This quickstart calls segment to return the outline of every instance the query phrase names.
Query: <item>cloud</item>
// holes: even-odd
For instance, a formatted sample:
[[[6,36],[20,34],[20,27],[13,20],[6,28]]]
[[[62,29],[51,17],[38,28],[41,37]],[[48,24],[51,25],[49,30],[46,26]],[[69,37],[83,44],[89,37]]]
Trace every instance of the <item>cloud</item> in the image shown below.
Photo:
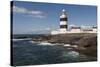
[[[41,29],[35,29],[31,31],[50,31],[52,29],[48,28],[43,28]]]
[[[16,6],[13,6],[13,12],[20,13],[27,13],[29,11],[27,9],[20,7],[20,8]]]
[[[72,24],[70,25],[68,26],[70,27],[76,27],[76,25]]]
[[[33,17],[43,19],[41,18],[46,18],[46,16],[42,15],[30,15]]]
[[[28,10],[28,9],[23,7],[19,7],[14,5],[13,8],[13,12],[17,13],[26,14],[30,15],[37,18],[45,18],[47,16],[44,16],[44,12],[36,10]]]
[[[43,14],[43,12],[39,11],[28,11],[29,14],[34,14],[32,15],[36,14],[34,15],[39,14]]]
[[[28,33],[35,34],[50,34],[51,33],[51,29],[49,28],[41,28],[39,29],[34,29],[30,30],[27,32],[25,33],[27,33],[30,34]]]

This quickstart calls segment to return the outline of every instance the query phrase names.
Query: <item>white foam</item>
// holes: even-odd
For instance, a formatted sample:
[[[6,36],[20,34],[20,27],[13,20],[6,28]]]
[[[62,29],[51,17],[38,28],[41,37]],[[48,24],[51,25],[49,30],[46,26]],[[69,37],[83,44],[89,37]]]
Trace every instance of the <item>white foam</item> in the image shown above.
[[[64,46],[72,46],[69,44],[64,44]]]
[[[33,41],[28,41],[31,43],[36,43]]]
[[[37,45],[45,45],[43,46],[48,45],[52,46],[57,44],[54,44],[46,42],[42,42]]]
[[[73,57],[74,58],[79,57],[79,53],[75,51],[70,51],[68,52],[63,52],[62,56],[67,57]]]
[[[75,57],[79,56],[79,53],[75,51],[70,51],[72,52],[68,52],[67,54],[73,57]]]
[[[72,45],[72,47],[77,48],[79,46],[75,45]]]
[[[31,40],[31,38],[26,38],[24,39],[11,39],[14,41],[18,41],[27,40]]]
[[[57,45],[61,45],[68,46],[72,46],[69,44],[57,43],[50,43],[46,41],[42,42],[29,41],[31,43],[37,43],[37,45],[44,45],[42,46],[48,45],[52,46]]]

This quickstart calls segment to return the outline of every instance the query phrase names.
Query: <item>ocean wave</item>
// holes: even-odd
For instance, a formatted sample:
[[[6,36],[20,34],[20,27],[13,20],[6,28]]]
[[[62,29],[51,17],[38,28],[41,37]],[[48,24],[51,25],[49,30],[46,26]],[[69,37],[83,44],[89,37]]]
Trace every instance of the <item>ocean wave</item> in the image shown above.
[[[69,44],[64,44],[64,46],[72,46]]]
[[[79,57],[79,53],[75,51],[70,51],[68,52],[63,52],[62,56],[65,57],[70,57],[74,58]]]
[[[50,46],[55,45],[57,44],[53,44],[48,42],[39,42],[33,41],[29,41],[29,42],[34,44],[34,43],[38,45],[44,45],[42,46],[48,45],[52,45]]]
[[[38,42],[30,40],[30,41],[27,42],[34,43],[40,44],[39,43],[41,42]]]
[[[37,45],[45,45],[43,46],[48,45],[53,46],[57,44],[54,44],[46,42],[42,42]]]
[[[67,53],[69,55],[73,57],[78,57],[79,55],[79,53],[75,51],[71,51]]]
[[[35,44],[33,43],[36,43],[38,45],[44,45],[42,46],[48,45],[52,46],[56,45],[60,45],[68,47],[72,45],[68,44],[60,43],[50,43],[46,41],[42,42],[37,41],[39,42],[33,41],[32,40],[28,42]]]
[[[31,38],[26,38],[24,39],[12,39],[12,41],[18,41],[27,40],[31,40]]]

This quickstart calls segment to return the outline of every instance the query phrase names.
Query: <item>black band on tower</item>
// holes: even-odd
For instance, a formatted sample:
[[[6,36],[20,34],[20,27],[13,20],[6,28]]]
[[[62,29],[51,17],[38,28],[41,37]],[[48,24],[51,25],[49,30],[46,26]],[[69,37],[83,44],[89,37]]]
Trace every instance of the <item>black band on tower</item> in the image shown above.
[[[60,18],[60,21],[67,21],[69,19],[65,18]]]
[[[60,25],[60,28],[67,28],[67,25]]]

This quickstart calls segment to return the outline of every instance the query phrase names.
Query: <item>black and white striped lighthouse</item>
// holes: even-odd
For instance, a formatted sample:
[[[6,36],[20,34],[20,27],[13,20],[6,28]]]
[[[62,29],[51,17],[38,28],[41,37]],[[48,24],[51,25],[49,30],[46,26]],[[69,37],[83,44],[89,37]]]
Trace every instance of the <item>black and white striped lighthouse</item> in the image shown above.
[[[67,31],[68,25],[67,22],[68,24],[68,19],[66,15],[66,11],[63,9],[60,16],[60,33],[66,33]]]

